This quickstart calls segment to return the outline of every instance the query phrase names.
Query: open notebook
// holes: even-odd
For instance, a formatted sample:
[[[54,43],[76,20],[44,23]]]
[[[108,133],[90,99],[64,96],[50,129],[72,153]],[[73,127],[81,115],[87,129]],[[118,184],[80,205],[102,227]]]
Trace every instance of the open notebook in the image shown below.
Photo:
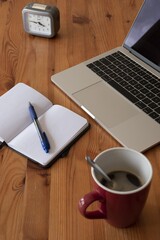
[[[62,106],[58,105],[54,105],[43,95],[32,88],[22,83],[19,83],[6,93],[0,97],[0,107],[1,111],[0,126],[0,141],[5,142],[8,146],[24,155],[30,159],[38,163],[44,167],[48,167],[66,152],[75,141],[88,129],[89,125],[86,119],[77,114],[70,110]],[[45,152],[42,147],[35,127],[30,116],[29,109],[29,101],[34,105],[38,118],[40,125],[45,132],[48,138],[50,144],[50,148],[49,153]]]

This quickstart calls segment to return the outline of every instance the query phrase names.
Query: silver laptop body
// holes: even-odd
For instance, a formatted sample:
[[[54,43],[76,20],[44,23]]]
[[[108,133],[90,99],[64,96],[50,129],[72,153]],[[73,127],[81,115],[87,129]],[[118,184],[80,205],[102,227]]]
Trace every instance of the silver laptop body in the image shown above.
[[[146,0],[143,5],[131,29],[124,42],[123,46],[114,49],[75,66],[51,76],[51,81],[54,83],[85,111],[97,122],[117,140],[124,146],[143,152],[160,142],[160,100],[160,93],[159,89],[160,81],[160,0]],[[108,78],[116,77],[118,79],[124,80],[123,73],[128,75],[127,70],[123,70],[122,66],[134,65],[125,62],[118,67],[114,68],[110,77],[103,76],[103,71],[108,74],[107,70],[102,70],[106,68],[105,61],[108,56],[116,56],[117,52],[124,57],[128,56],[132,63],[139,64],[147,71],[144,80],[135,85],[139,86],[141,82],[143,86],[143,91],[148,91],[144,102],[150,99],[149,108],[148,106],[143,110],[140,108],[144,101],[140,98],[139,102],[135,104],[129,98],[125,96],[115,88],[108,82]],[[154,98],[157,103],[152,103],[150,88],[154,88],[156,95]],[[156,85],[153,79],[151,86],[150,81],[151,77],[147,77],[149,72],[156,80]],[[134,93],[138,90],[132,89],[133,98],[137,98]],[[99,70],[99,64],[103,65],[103,69]],[[155,110],[151,109],[153,105],[157,106]],[[116,70],[120,70],[121,72],[117,75]],[[134,78],[133,73],[129,74]],[[128,88],[131,88],[127,81]],[[98,73],[94,71],[98,68]],[[138,94],[141,98],[143,94]],[[93,69],[89,68],[93,66],[95,67]]]

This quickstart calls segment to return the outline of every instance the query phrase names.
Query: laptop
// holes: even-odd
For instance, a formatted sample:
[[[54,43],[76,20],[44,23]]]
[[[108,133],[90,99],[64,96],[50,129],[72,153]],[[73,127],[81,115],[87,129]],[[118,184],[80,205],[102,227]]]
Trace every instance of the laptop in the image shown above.
[[[151,147],[160,143],[160,0],[146,0],[143,4],[123,44],[123,45],[105,53],[51,76],[51,81],[59,87],[63,91],[98,123],[116,139],[123,146],[135,149],[140,152],[143,152]]]

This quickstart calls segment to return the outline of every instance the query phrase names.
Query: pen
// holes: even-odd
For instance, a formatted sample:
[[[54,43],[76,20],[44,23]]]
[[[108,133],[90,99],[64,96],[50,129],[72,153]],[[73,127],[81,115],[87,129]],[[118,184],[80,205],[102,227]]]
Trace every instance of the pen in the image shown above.
[[[48,153],[50,148],[50,145],[47,137],[45,133],[45,132],[42,131],[40,127],[36,112],[32,104],[29,101],[29,109],[30,115],[37,131],[41,144],[45,152]]]

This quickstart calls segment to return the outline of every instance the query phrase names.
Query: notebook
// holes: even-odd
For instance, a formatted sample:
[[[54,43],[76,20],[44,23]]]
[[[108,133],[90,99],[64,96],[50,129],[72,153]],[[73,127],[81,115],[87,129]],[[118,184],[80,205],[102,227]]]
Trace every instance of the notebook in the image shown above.
[[[160,1],[154,0],[146,0],[143,4],[123,44],[123,45],[105,53],[51,76],[51,81],[55,84],[62,90],[85,111],[117,140],[124,146],[132,148],[138,151],[143,152],[160,142]]]
[[[58,105],[53,105],[52,102],[43,95],[34,89],[23,83],[17,84],[10,90],[0,97],[0,107],[1,111],[0,126],[0,138],[1,142],[5,142],[9,147],[22,154],[36,163],[37,163],[43,167],[48,167],[52,164],[59,158],[65,156],[72,144],[82,136],[86,131],[89,127],[89,123],[86,119],[72,111],[62,106]],[[40,128],[43,133],[45,132],[49,142],[50,147],[49,152],[45,152],[41,144],[39,136],[35,125],[31,117],[29,109],[29,101],[33,105],[37,115],[38,119],[38,123]]]

